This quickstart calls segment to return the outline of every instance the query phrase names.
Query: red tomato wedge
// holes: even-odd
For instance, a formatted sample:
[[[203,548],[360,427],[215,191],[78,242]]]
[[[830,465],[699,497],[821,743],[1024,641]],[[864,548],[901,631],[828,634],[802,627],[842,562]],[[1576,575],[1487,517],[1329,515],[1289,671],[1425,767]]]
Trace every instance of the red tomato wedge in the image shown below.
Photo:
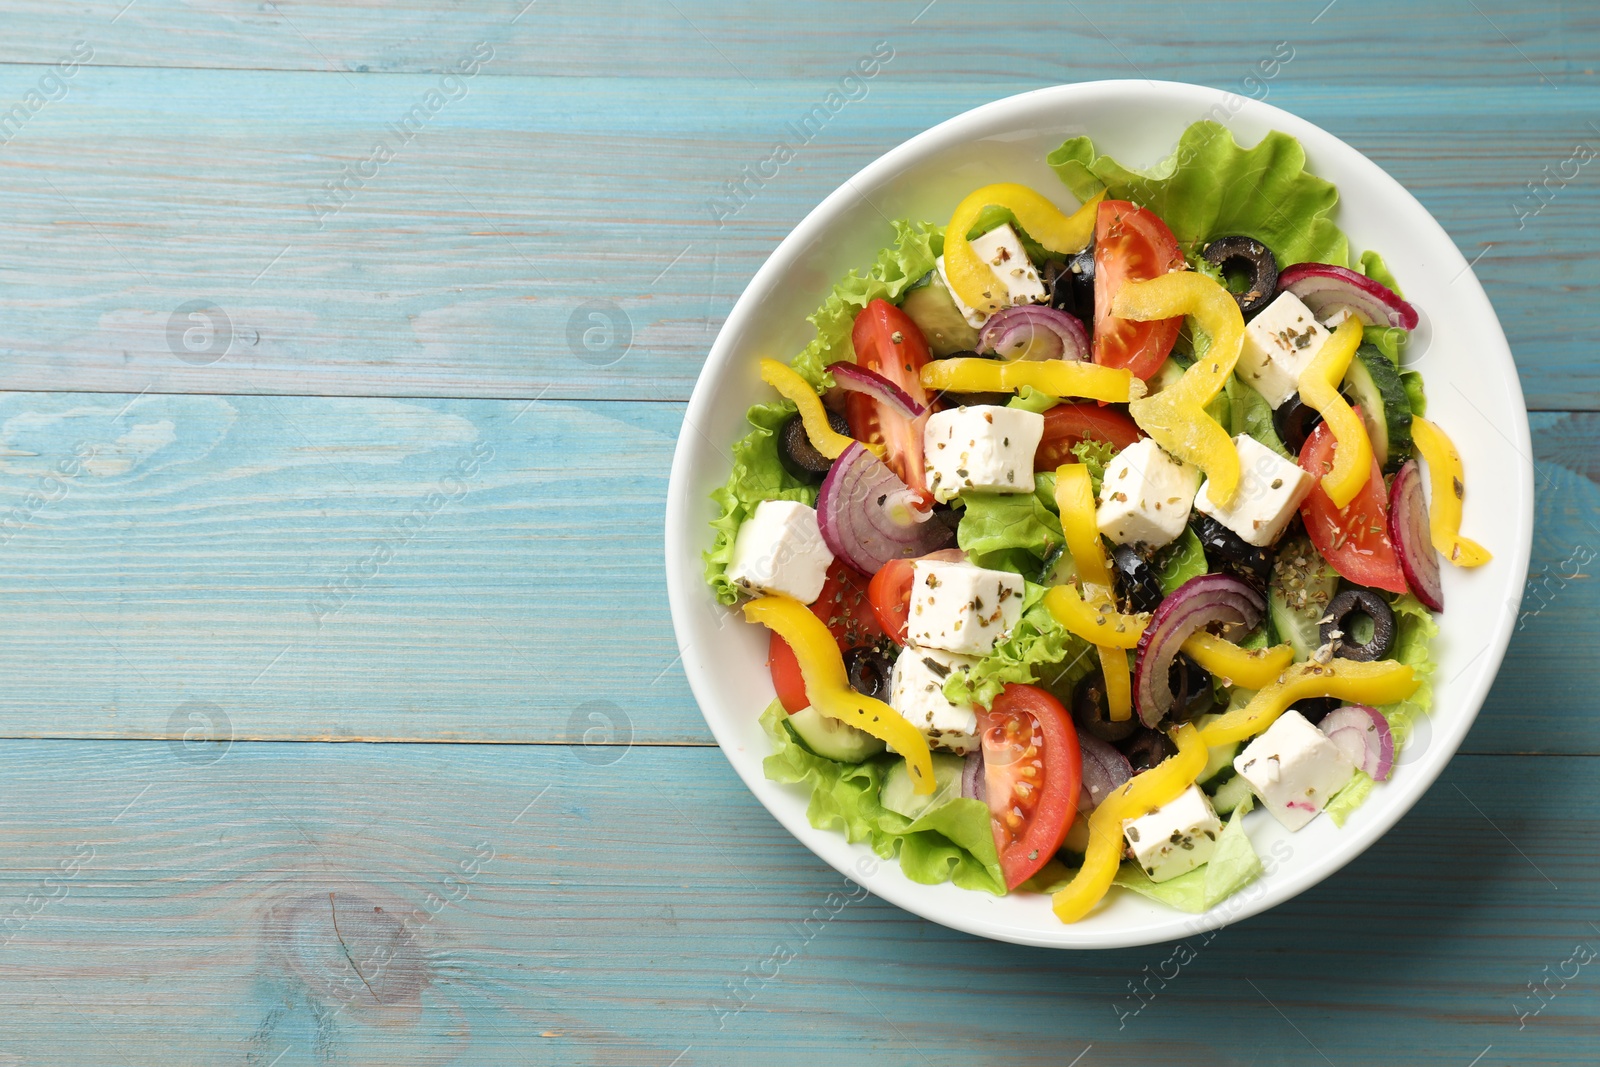
[[[1395,549],[1388,533],[1388,515],[1385,485],[1377,460],[1373,458],[1371,475],[1356,497],[1343,509],[1336,509],[1322,486],[1321,478],[1331,470],[1336,442],[1326,423],[1319,423],[1303,446],[1299,460],[1300,466],[1317,480],[1299,511],[1314,549],[1343,577],[1356,584],[1402,594],[1409,590]]]
[[[869,579],[837,559],[829,568],[823,590],[810,608],[828,627],[842,651],[878,643],[884,639],[885,633],[868,599]],[[769,643],[768,665],[778,697],[788,712],[793,712],[810,705],[792,648],[774,632]]]
[[[1129,370],[1140,379],[1149,379],[1167,358],[1179,334],[1183,317],[1143,322],[1111,316],[1110,307],[1125,282],[1148,280],[1184,267],[1185,260],[1170,229],[1155,214],[1126,201],[1105,200],[1100,203],[1096,217],[1094,298],[1095,306],[1092,346],[1094,363]]]
[[[857,365],[878,373],[904,390],[915,401],[926,406],[929,400],[920,380],[921,369],[931,358],[927,343],[916,324],[900,309],[882,299],[872,300],[856,317],[851,335]],[[863,393],[850,393],[846,400],[846,414],[852,437],[868,443],[880,443],[886,445],[885,461],[898,477],[920,493],[926,506],[934,502],[926,486],[923,434],[928,413],[911,420]]]
[[[998,855],[1008,890],[1014,889],[1036,873],[1059,849],[1074,819],[1082,778],[1082,759],[1074,725],[1060,702],[1043,690],[1030,685],[1011,684],[995,699],[989,712],[979,711],[986,789]]]
[[[874,575],[869,585],[869,601],[879,624],[890,639],[902,646],[906,644],[910,602],[914,576],[913,560],[901,559],[888,562]]]
[[[1109,442],[1119,452],[1145,435],[1125,412],[1091,403],[1062,403],[1044,413],[1044,432],[1035,455],[1034,468],[1036,472],[1054,471],[1059,465],[1077,461],[1071,449],[1087,438]]]
[[[792,714],[808,706],[809,701],[797,660],[791,648],[775,631],[770,634],[768,664],[777,697],[787,712]]]

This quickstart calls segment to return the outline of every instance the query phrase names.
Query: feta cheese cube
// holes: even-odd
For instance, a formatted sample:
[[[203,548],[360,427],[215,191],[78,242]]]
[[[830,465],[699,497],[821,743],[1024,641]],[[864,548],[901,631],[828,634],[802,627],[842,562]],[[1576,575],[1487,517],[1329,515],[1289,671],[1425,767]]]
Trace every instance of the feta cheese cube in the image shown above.
[[[1198,479],[1195,469],[1169,456],[1153,440],[1146,438],[1132,444],[1116,455],[1108,465],[1102,485],[1096,519],[1100,532],[1115,543],[1126,545],[1141,543],[1154,547],[1167,545],[1181,535],[1188,521]]]
[[[1275,410],[1297,392],[1300,376],[1329,338],[1332,329],[1319,323],[1312,312],[1292,292],[1284,291],[1246,325],[1243,345],[1236,371],[1240,379],[1260,392]]]
[[[1014,228],[1008,223],[997,227],[970,242],[971,247],[988,265],[998,284],[989,293],[1001,308],[1030,303],[1044,302],[1048,296],[1046,287],[1028,256]],[[966,305],[950,286],[946,273],[944,256],[936,257],[936,268],[954,302],[968,323],[975,328],[983,326],[990,314]]]
[[[1135,859],[1148,876],[1155,882],[1165,881],[1194,869],[1208,862],[1214,852],[1223,827],[1208,798],[1198,786],[1192,785],[1173,800],[1138,819],[1124,820],[1123,832]]]
[[[1235,495],[1227,507],[1218,506],[1209,495],[1209,479],[1194,498],[1194,509],[1213,518],[1252,545],[1263,547],[1271,545],[1280,537],[1314,484],[1314,479],[1296,463],[1280,455],[1245,434],[1233,439],[1240,458],[1241,476]]]
[[[1002,493],[1034,492],[1033,466],[1035,453],[1043,435],[1044,417],[1036,412],[999,406],[981,405],[948,409],[930,415],[925,427],[923,445],[927,460],[928,484],[936,499],[944,503],[965,490]]]
[[[976,751],[979,743],[976,709],[972,704],[953,704],[943,695],[943,685],[953,672],[964,671],[976,663],[976,659],[932,649],[923,649],[908,646],[902,650],[894,666],[889,704],[922,733],[931,746],[965,754]]]
[[[728,580],[753,594],[776,594],[789,596],[803,603],[813,603],[821,593],[833,555],[821,538],[816,509],[795,501],[770,500],[759,503],[755,510],[738,528],[727,573]]]
[[[914,563],[907,636],[911,645],[974,656],[984,655],[1015,625],[1022,613],[1024,582],[1018,574],[981,568],[966,563],[920,560]]]
[[[1277,820],[1292,832],[1302,827],[1322,810],[1330,797],[1348,782],[1356,769],[1344,752],[1298,712],[1290,709],[1235,758],[1233,767]]]

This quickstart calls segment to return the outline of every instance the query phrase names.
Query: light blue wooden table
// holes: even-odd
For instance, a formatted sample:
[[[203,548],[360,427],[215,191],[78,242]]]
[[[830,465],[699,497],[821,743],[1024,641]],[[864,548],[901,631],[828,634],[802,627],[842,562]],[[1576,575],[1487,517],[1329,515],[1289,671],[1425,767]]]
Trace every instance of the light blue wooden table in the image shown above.
[[[1591,4],[1476,0],[1160,4],[790,3],[234,0],[9,0],[0,19],[0,667],[0,1065],[943,1064],[1572,1064],[1600,1058],[1600,908],[1600,589],[1600,358],[1600,169],[1546,183],[1579,144],[1600,149],[1600,18]],[[1282,41],[1294,56],[1263,92],[1367,152],[1416,193],[1473,259],[1512,340],[1534,417],[1539,523],[1525,613],[1498,684],[1462,752],[1414,812],[1361,860],[1289,905],[1186,946],[1068,955],[980,942],[864,898],[780,830],[715,751],[677,666],[659,566],[667,465],[686,399],[716,329],[754,269],[812,204],[888,146],[976,103],[1057,81],[1148,75],[1253,91],[1244,80]],[[882,73],[741,210],[718,227],[709,204],[879,41],[893,50]]]

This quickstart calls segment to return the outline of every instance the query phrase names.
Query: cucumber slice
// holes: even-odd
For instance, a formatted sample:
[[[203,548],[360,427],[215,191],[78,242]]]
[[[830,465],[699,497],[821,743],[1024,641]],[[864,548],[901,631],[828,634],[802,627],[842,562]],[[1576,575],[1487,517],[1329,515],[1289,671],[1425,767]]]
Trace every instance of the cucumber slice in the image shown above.
[[[1187,368],[1176,359],[1170,358],[1163,362],[1157,372],[1146,383],[1147,395],[1153,395],[1174,384],[1183,376]]]
[[[1321,644],[1320,631],[1321,620],[1336,591],[1339,575],[1313,548],[1308,538],[1302,535],[1283,542],[1276,557],[1268,592],[1269,614],[1278,638],[1289,643],[1293,647],[1297,661],[1308,659]]]
[[[1231,742],[1209,748],[1207,765],[1196,780],[1203,788],[1214,789],[1235,775],[1233,760],[1243,746],[1241,742]],[[1202,730],[1211,722],[1221,717],[1219,713],[1211,713],[1200,717],[1195,725]]]
[[[903,294],[900,309],[914,321],[929,344],[932,356],[939,358],[975,350],[979,340],[979,332],[966,321],[936,270],[932,271]]]
[[[1235,775],[1222,783],[1212,796],[1213,809],[1220,816],[1227,816],[1247,800],[1253,801],[1253,794],[1246,779],[1241,776]]]
[[[943,753],[932,753],[935,786],[934,793],[924,796],[916,795],[910,775],[903,760],[897,760],[886,774],[880,796],[880,803],[886,808],[913,820],[953,799],[961,798],[965,758]]]
[[[1411,454],[1411,422],[1413,417],[1408,396],[1398,370],[1376,346],[1363,344],[1351,362],[1343,383],[1343,389],[1353,404],[1359,405],[1374,452],[1382,469],[1397,469]]]
[[[846,723],[823,715],[813,707],[809,706],[789,715],[788,721],[805,746],[818,756],[846,763],[859,763],[885,750],[886,746],[884,742]]]

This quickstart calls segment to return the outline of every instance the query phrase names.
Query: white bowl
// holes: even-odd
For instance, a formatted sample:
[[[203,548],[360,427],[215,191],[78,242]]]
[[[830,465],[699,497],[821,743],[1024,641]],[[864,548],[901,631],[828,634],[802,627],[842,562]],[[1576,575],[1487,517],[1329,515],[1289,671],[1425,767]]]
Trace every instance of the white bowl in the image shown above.
[[[835,869],[906,910],[955,929],[1015,943],[1064,948],[1109,948],[1158,943],[1218,927],[1285,901],[1339,870],[1385,833],[1436,779],[1467,733],[1498,670],[1516,617],[1530,552],[1532,528],[1532,449],[1520,384],[1500,325],[1472,270],[1443,229],[1403,187],[1360,153],[1321,129],[1278,108],[1208,88],[1174,83],[1107,81],[1047,88],[1003,99],[955,117],[891,150],[843,184],[800,223],[757,272],[716,339],[690,402],[674,456],[666,517],[666,564],[671,611],[688,681],[717,742],[752,792],[792,834]],[[879,863],[866,846],[809,826],[803,790],[767,781],[761,767],[770,747],[756,720],[774,696],[764,661],[768,635],[718,604],[701,578],[714,510],[707,496],[728,475],[728,446],[745,432],[746,408],[767,394],[754,367],[759,356],[792,357],[814,334],[805,319],[848,267],[864,268],[891,237],[886,219],[906,217],[943,222],[963,194],[986,183],[1015,180],[1047,192],[1065,209],[1076,203],[1044,160],[1067,137],[1088,133],[1098,149],[1131,166],[1150,166],[1169,156],[1185,126],[1203,117],[1220,118],[1247,147],[1275,128],[1294,136],[1305,146],[1310,171],[1337,184],[1342,199],[1337,219],[1356,250],[1378,249],[1425,319],[1412,346],[1428,387],[1429,416],[1449,432],[1463,453],[1468,485],[1463,531],[1492,549],[1494,561],[1472,572],[1445,566],[1446,611],[1436,645],[1435,704],[1393,774],[1341,829],[1324,817],[1291,835],[1263,812],[1249,818],[1249,833],[1268,870],[1258,882],[1202,916],[1181,913],[1119,889],[1088,918],[1069,926],[1055,920],[1046,895],[991,896],[954,887],[915,885],[891,862]]]

